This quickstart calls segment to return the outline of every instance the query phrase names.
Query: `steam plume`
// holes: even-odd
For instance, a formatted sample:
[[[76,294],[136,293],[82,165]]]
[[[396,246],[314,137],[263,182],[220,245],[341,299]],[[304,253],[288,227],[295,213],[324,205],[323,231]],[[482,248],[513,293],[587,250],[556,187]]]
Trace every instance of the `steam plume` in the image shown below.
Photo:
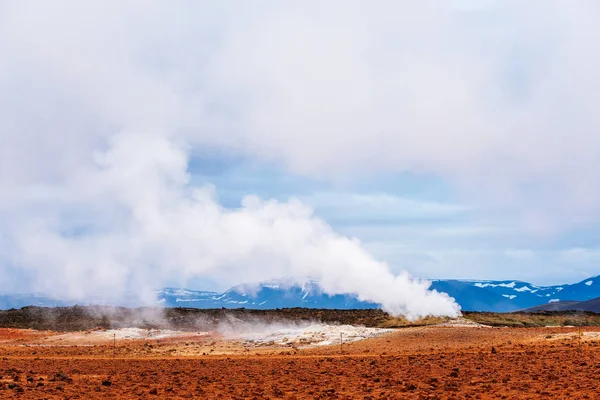
[[[425,315],[457,315],[458,307],[446,294],[427,291],[428,283],[415,281],[405,274],[394,276],[386,264],[377,261],[364,250],[358,241],[337,234],[307,207],[292,198],[289,202],[265,201],[253,196],[245,197],[241,208],[230,210],[220,206],[211,187],[190,188],[187,184],[187,154],[166,137],[120,133],[112,138],[110,149],[97,157],[98,167],[90,172],[70,194],[78,193],[67,203],[74,209],[84,207],[95,211],[84,216],[90,232],[77,235],[61,235],[53,222],[39,220],[34,229],[19,230],[18,246],[25,250],[20,255],[21,262],[34,271],[38,283],[48,290],[59,288],[76,297],[95,291],[121,293],[129,288],[139,290],[155,288],[173,276],[184,282],[191,278],[204,276],[224,280],[253,280],[278,276],[312,276],[319,279],[328,294],[355,293],[362,299],[382,304],[385,310],[413,318]]]

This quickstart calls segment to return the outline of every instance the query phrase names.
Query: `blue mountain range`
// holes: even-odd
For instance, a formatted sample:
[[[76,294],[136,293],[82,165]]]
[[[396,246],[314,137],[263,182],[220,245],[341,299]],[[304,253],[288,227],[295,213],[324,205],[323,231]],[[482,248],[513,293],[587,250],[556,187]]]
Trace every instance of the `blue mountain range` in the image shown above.
[[[378,308],[378,304],[359,301],[354,294],[338,295],[329,295],[323,292],[317,281],[307,280],[301,283],[291,279],[282,279],[253,284],[244,284],[233,287],[223,293],[175,288],[165,288],[155,292],[156,300],[154,304],[140,304],[133,295],[114,303],[97,296],[86,300],[83,304],[107,304],[127,306],[151,305],[169,307],[208,308],[242,308],[267,309],[294,307],[352,309]],[[481,311],[508,312],[560,301],[584,301],[600,297],[600,276],[595,276],[577,283],[551,286],[539,286],[526,282],[516,280],[498,281],[468,280],[432,280],[431,289],[447,293],[457,301],[465,311]],[[38,293],[30,294],[0,294],[0,309],[18,308],[30,305],[51,307],[72,305],[76,303]]]

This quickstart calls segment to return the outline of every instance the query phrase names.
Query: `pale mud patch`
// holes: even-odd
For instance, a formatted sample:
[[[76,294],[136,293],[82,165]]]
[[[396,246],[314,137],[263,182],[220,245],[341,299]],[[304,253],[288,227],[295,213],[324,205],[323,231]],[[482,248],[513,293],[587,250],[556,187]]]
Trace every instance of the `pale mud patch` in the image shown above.
[[[181,337],[187,337],[191,338],[196,337],[203,337],[209,335],[209,332],[191,332],[163,329],[151,329],[129,328],[122,328],[120,329],[97,330],[89,332],[88,336],[95,336],[102,339],[132,340],[138,340],[142,339],[153,340]]]
[[[162,329],[120,328],[122,329],[93,330],[72,332],[50,335],[44,338],[42,345],[60,346],[61,345],[77,345],[81,346],[108,343],[114,340],[120,341],[135,340],[155,340],[175,338],[187,338],[192,339],[206,337],[210,332],[190,332]]]
[[[70,346],[83,347],[101,345],[111,345],[114,340],[118,343],[135,342],[153,343],[153,347],[143,348],[155,352],[163,350],[175,355],[231,354],[251,349],[288,348],[306,348],[351,343],[380,336],[395,331],[394,329],[370,328],[359,326],[322,324],[318,323],[306,324],[241,324],[225,324],[215,331],[184,331],[164,329],[145,329],[137,328],[101,329],[71,332],[44,332],[43,336],[13,344],[18,346],[49,347],[63,347]]]
[[[370,328],[358,326],[344,325],[312,324],[313,325],[301,326],[282,327],[274,326],[266,326],[261,329],[251,330],[230,334],[231,339],[241,340],[245,346],[259,347],[266,346],[291,346],[301,348],[318,346],[336,345],[342,343],[349,343],[380,336],[387,333],[394,331],[393,329]]]
[[[578,340],[585,341],[593,341],[600,340],[600,331],[585,331],[579,332],[576,330],[571,331],[563,333],[549,333],[544,335],[540,335],[537,339],[539,340],[552,341],[574,341]],[[574,328],[572,327],[559,327],[562,328]]]

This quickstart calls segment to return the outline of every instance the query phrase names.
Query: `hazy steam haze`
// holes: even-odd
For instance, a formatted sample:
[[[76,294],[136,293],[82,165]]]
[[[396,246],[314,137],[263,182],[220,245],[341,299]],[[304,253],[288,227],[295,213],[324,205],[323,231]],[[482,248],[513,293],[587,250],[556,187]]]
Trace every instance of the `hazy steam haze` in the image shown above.
[[[167,281],[206,277],[219,282],[236,283],[289,275],[318,277],[328,294],[355,292],[362,299],[382,303],[387,311],[409,315],[457,315],[458,307],[448,296],[427,291],[427,283],[396,274],[368,253],[357,240],[340,235],[302,203],[293,199],[283,202],[258,199],[250,193],[236,210],[220,206],[215,187],[192,185],[188,168],[191,159],[213,151],[232,154],[322,179],[347,180],[356,174],[415,172],[441,176],[485,207],[511,207],[535,230],[554,231],[599,216],[600,125],[600,57],[585,45],[599,39],[597,3],[583,2],[568,8],[557,2],[365,2],[256,2],[70,1],[36,2],[20,1],[0,4],[0,290],[33,289],[79,298],[96,291],[118,296],[130,289],[145,295]]]

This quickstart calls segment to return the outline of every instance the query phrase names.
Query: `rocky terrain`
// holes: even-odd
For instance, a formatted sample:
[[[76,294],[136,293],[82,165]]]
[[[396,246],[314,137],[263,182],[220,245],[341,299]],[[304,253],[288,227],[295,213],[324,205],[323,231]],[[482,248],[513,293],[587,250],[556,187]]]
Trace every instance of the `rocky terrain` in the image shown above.
[[[400,329],[375,338],[340,345],[299,348],[282,344],[257,345],[213,336],[151,339],[111,340],[77,345],[67,340],[63,345],[45,343],[57,333],[15,329],[0,329],[0,398],[93,399],[131,398],[210,399],[343,399],[504,398],[509,399],[596,398],[596,374],[600,369],[600,328],[585,327],[581,333],[575,328],[486,328],[475,325],[470,327],[458,326],[435,326]]]
[[[600,316],[592,313],[467,313],[460,319],[428,319],[412,322],[393,317],[379,310],[314,310],[297,308],[274,310],[217,310],[95,307],[73,307],[51,308],[29,307],[0,313],[0,398],[31,399],[195,398],[202,399],[362,399],[541,398],[596,398],[595,380],[600,367]]]

